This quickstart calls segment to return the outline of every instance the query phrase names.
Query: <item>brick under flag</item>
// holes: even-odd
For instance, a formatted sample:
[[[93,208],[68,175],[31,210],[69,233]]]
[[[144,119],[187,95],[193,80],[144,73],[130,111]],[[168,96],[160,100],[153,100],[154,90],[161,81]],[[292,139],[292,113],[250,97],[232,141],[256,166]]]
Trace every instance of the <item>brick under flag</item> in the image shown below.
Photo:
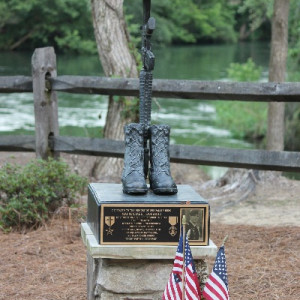
[[[210,275],[205,285],[203,292],[203,296],[204,296],[206,300],[229,300],[228,278],[227,273],[226,259],[225,254],[225,250],[224,246],[221,246],[217,254],[215,262],[212,273]]]
[[[185,294],[184,299],[189,300],[194,300],[201,299],[201,294],[200,287],[190,247],[186,236],[185,243],[185,250],[183,255],[183,236],[181,233],[172,271],[168,282],[165,289],[162,299],[165,300],[183,300],[182,294],[184,290]],[[183,278],[183,269],[185,270],[184,279]],[[183,262],[185,262],[185,268],[183,268]],[[184,288],[183,287],[183,281],[184,283]],[[182,256],[185,255],[185,257]]]

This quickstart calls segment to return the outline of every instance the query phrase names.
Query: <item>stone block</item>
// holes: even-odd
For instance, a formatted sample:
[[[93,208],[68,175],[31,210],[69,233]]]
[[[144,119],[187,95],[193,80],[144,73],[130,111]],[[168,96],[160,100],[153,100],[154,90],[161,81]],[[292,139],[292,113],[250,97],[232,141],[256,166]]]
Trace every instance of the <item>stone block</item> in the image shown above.
[[[151,299],[156,300],[161,299],[172,269],[177,246],[113,246],[99,245],[96,239],[87,224],[83,223],[81,227],[81,232],[83,241],[87,248],[87,300],[124,300]],[[215,256],[217,252],[217,248],[211,240],[209,246],[193,246],[191,247],[200,284],[203,286],[207,278],[208,273],[205,258],[207,256]]]

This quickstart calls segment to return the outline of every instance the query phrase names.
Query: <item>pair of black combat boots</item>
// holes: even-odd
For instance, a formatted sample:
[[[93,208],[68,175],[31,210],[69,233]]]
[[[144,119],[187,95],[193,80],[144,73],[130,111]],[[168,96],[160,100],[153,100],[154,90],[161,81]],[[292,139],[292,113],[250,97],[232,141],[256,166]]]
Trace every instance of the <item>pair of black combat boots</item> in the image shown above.
[[[125,138],[125,146],[124,167],[122,175],[123,192],[127,194],[145,194],[148,190],[146,182],[148,167],[147,150],[145,152],[145,141],[146,137],[142,125],[138,123],[132,123],[124,126]],[[169,149],[169,145],[170,127],[167,125],[153,125],[148,128],[147,135],[149,137],[150,151],[150,165],[149,174],[150,188],[155,194],[162,195],[171,195],[177,193],[177,187],[170,174]]]

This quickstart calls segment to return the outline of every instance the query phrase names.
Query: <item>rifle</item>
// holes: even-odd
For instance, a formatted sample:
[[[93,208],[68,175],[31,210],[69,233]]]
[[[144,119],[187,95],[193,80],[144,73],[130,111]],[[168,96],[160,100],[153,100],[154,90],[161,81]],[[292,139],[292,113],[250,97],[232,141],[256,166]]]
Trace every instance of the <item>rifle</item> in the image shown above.
[[[139,94],[139,98],[140,102],[139,107],[139,123],[142,125],[144,134],[144,166],[145,178],[147,177],[149,160],[149,149],[148,145],[149,133],[149,129],[151,121],[151,107],[152,87],[152,83],[153,77],[152,72],[154,68],[155,62],[155,57],[151,49],[151,45],[150,40],[153,32],[155,28],[155,19],[150,16],[151,0],[143,0],[143,25],[141,26],[142,34],[142,46],[141,50],[143,67],[140,72],[139,81],[140,85]]]

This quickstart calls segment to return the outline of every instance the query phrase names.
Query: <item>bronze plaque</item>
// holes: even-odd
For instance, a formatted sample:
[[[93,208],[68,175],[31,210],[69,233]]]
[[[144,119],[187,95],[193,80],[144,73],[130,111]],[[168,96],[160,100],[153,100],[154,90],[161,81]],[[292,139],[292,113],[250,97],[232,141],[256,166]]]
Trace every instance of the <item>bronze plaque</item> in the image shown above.
[[[208,245],[209,237],[209,204],[122,204],[102,204],[100,218],[100,244],[136,244],[177,245],[179,240],[181,227],[181,221],[184,213],[187,219],[186,230],[189,240],[190,245]]]

